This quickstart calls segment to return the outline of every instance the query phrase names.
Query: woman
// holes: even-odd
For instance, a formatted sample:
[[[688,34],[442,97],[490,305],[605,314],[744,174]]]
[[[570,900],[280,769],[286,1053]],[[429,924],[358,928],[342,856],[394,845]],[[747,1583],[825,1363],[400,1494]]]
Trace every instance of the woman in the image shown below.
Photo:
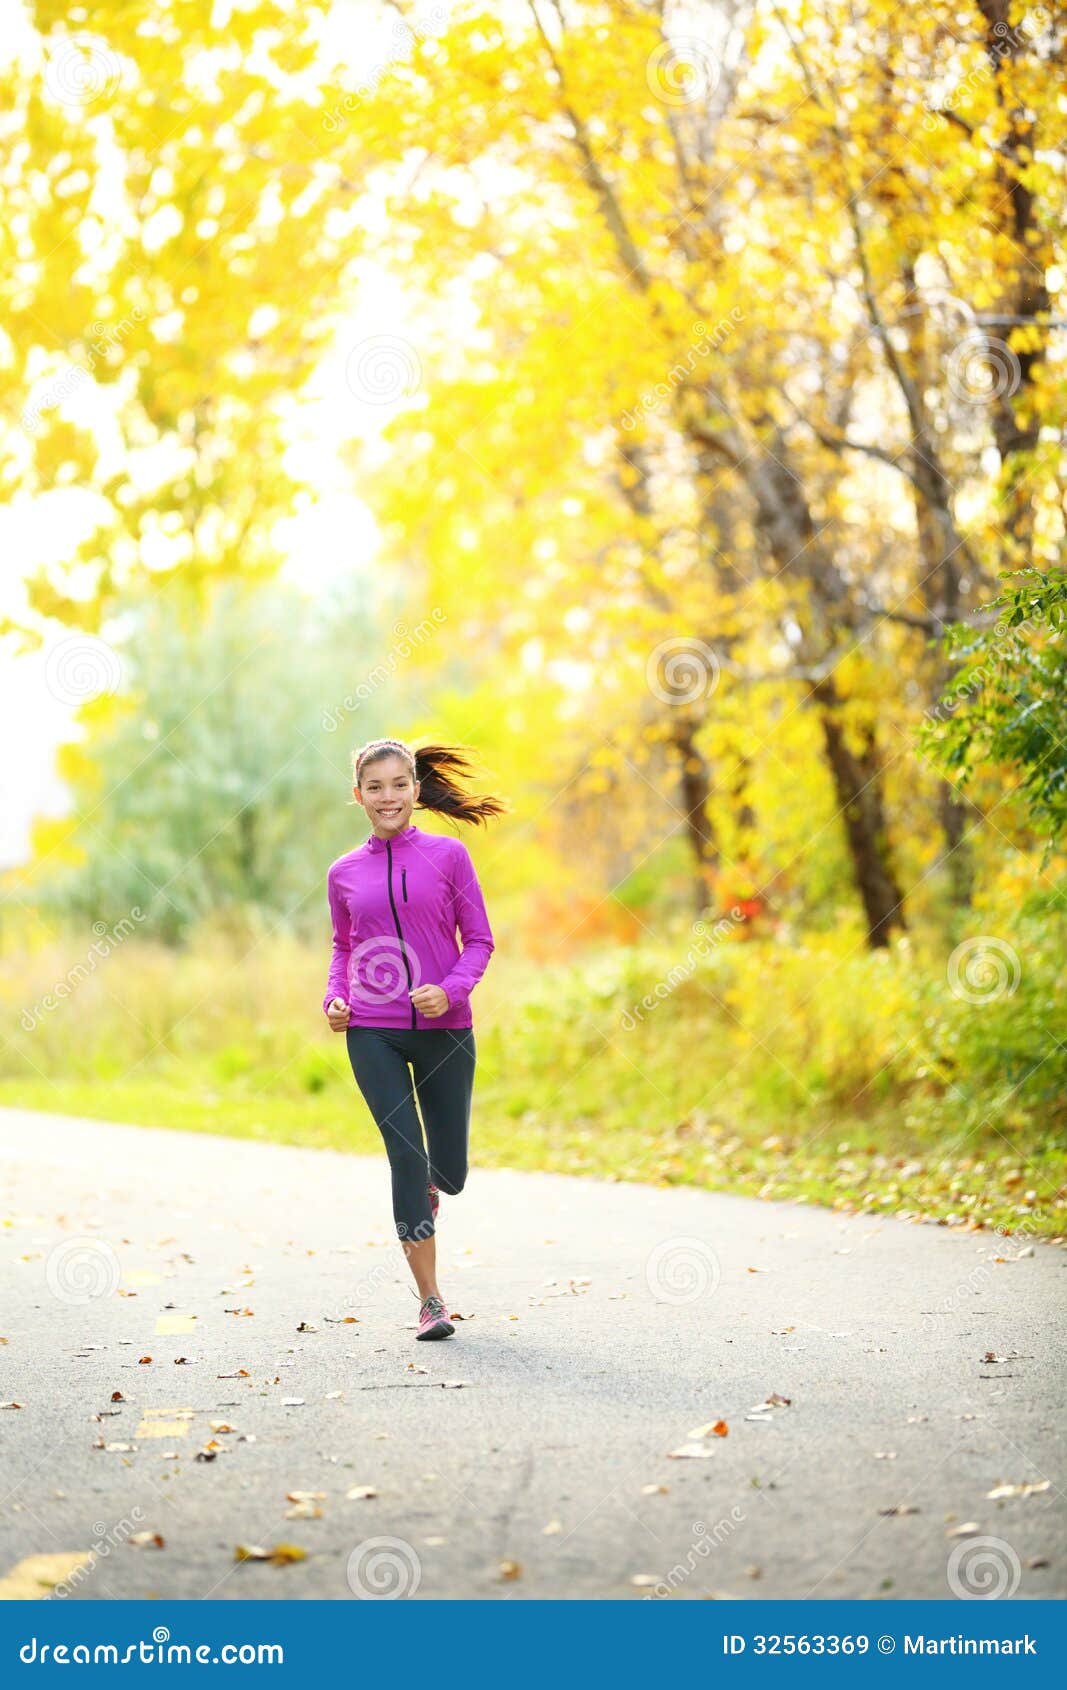
[[[391,1168],[394,1221],[421,1300],[417,1339],[434,1341],[454,1334],[436,1278],[435,1224],[440,1190],[452,1196],[462,1191],[467,1173],[470,1112],[476,1054],[469,995],[488,965],[494,944],[481,891],[466,845],[456,838],[424,832],[410,821],[415,807],[476,824],[506,810],[498,799],[466,793],[458,783],[471,769],[459,748],[431,746],[413,750],[401,740],[368,741],[354,757],[354,799],[365,807],[373,832],[363,845],[333,862],[328,873],[328,898],[333,924],[333,953],[323,1006],[333,1031],[345,1031],[354,1077],[382,1133]]]

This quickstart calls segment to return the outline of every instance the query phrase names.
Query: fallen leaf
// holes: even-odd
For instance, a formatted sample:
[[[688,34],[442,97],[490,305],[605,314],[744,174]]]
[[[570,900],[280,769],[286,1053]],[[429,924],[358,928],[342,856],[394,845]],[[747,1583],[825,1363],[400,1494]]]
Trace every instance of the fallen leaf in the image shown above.
[[[379,1493],[375,1487],[368,1485],[357,1485],[350,1488],[346,1493],[346,1500],[369,1500],[377,1497]]]
[[[209,1462],[217,1459],[218,1451],[217,1449],[202,1448],[196,1452],[194,1459],[199,1462]]]
[[[728,1425],[723,1419],[693,1428],[687,1435],[691,1439],[699,1439],[713,1436],[726,1436],[728,1432]]]
[[[111,1393],[111,1402],[122,1402],[126,1400],[121,1390],[116,1390]]]
[[[630,1584],[639,1588],[652,1587],[657,1585],[661,1582],[658,1576],[650,1574],[636,1574],[631,1576],[630,1580]]]
[[[522,1575],[522,1565],[514,1560],[507,1559],[500,1561],[498,1569],[500,1580],[510,1582],[519,1579]]]
[[[153,1547],[160,1549],[165,1548],[165,1540],[160,1533],[147,1530],[131,1534],[127,1540],[130,1545],[138,1548]]]
[[[908,1503],[902,1503],[877,1510],[880,1515],[890,1517],[916,1514],[920,1511],[916,1506]]]
[[[694,1442],[686,1444],[666,1454],[668,1459],[701,1459],[710,1458],[713,1453],[713,1448],[707,1444]]]
[[[315,1325],[302,1320],[295,1329],[299,1332],[317,1332],[319,1328]]]
[[[13,1401],[0,1402],[0,1409],[20,1409],[24,1406],[20,1401],[11,1400]]]
[[[649,1495],[656,1494],[668,1494],[669,1487],[665,1485],[656,1483],[649,1483],[641,1486],[641,1494]]]
[[[442,1388],[461,1388],[469,1385],[470,1381],[458,1379],[452,1380],[445,1380],[441,1382]]]
[[[242,1368],[235,1372],[215,1376],[219,1379],[242,1378],[250,1377],[249,1370]]]
[[[542,1535],[555,1535],[562,1531],[562,1523],[558,1520],[551,1520],[542,1530]]]
[[[303,1500],[295,1504],[284,1512],[284,1517],[288,1519],[309,1519],[322,1518],[322,1509],[309,1500]]]
[[[973,1521],[964,1523],[948,1531],[945,1536],[950,1539],[966,1538],[978,1535],[982,1529],[978,1523]]]
[[[1002,1484],[998,1485],[986,1493],[987,1499],[999,1499],[1018,1496],[1023,1497],[1044,1492],[1050,1488],[1051,1480],[1045,1479],[1040,1481],[1015,1484]]]
[[[292,1397],[282,1398],[282,1406],[305,1406],[305,1399]]]
[[[282,1565],[306,1559],[306,1551],[298,1546],[287,1543],[280,1543],[269,1549],[257,1546],[238,1545],[234,1554],[235,1561],[270,1561]]]
[[[752,1415],[765,1415],[774,1408],[790,1406],[792,1400],[777,1393],[770,1393],[764,1401],[753,1406],[748,1417]]]
[[[150,1364],[153,1359],[151,1355],[143,1355],[139,1360],[139,1365],[143,1365]]]

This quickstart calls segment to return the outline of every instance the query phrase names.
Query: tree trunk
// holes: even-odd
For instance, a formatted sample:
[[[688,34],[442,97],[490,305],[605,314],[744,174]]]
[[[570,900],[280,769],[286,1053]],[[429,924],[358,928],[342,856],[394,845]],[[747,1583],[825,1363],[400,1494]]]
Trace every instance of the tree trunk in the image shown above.
[[[700,724],[691,717],[676,712],[671,723],[671,742],[681,757],[680,794],[685,813],[687,835],[694,859],[693,894],[695,913],[698,918],[704,913],[710,900],[712,875],[719,858],[708,809],[711,792],[710,770],[706,760],[695,744],[696,733]]]
[[[841,702],[831,680],[816,683],[811,692],[818,705],[824,747],[846,832],[855,882],[865,914],[871,948],[888,946],[894,928],[905,928],[903,897],[890,864],[884,807],[881,763],[873,733],[867,733],[863,750],[858,756],[849,746],[840,717]]]
[[[956,547],[947,545],[943,526],[916,484],[913,490],[923,601],[939,636],[959,618],[961,603],[959,560]],[[939,777],[936,794],[936,808],[945,848],[939,867],[945,868],[953,904],[969,906],[973,889],[973,865],[966,837],[966,809],[949,782]],[[912,265],[907,264],[904,271],[909,311],[907,316],[908,356],[925,428],[929,423],[924,394],[935,378],[926,323]],[[932,705],[941,697],[952,670],[940,648],[924,665],[927,703]],[[913,475],[917,477],[925,455],[913,442],[908,455]],[[950,497],[938,469],[936,473],[945,499]]]
[[[903,896],[895,877],[888,850],[881,759],[874,734],[870,732],[862,755],[857,757],[846,740],[841,719],[842,700],[831,675],[812,684],[812,695],[819,707],[824,750],[844,828],[855,882],[863,905],[871,948],[886,946],[894,928],[905,928]],[[852,612],[847,587],[833,559],[822,547],[799,479],[788,470],[789,446],[779,433],[770,452],[753,454],[743,462],[742,471],[756,500],[759,526],[780,571],[802,575],[812,588],[809,597],[815,638],[824,643],[850,623]],[[805,658],[809,662],[819,657],[810,638]]]

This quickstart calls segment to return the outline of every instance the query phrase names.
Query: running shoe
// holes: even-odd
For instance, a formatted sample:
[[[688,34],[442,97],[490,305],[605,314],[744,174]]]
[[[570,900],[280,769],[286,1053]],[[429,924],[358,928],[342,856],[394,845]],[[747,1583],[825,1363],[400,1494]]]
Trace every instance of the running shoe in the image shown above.
[[[416,1336],[418,1340],[434,1340],[446,1338],[454,1334],[455,1329],[448,1317],[442,1300],[436,1296],[430,1296],[421,1304],[419,1326]]]
[[[438,1212],[440,1203],[440,1198],[438,1189],[431,1181],[428,1185],[428,1192],[432,1218],[436,1222]]]

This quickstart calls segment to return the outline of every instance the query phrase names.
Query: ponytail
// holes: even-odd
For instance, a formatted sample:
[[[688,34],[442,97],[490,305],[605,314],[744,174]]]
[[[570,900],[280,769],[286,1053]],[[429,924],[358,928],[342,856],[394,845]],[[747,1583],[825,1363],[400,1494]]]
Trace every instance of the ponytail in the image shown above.
[[[484,825],[490,818],[506,813],[508,807],[504,801],[487,794],[479,795],[466,791],[461,783],[472,778],[473,769],[465,748],[435,744],[412,749],[403,741],[387,739],[368,742],[353,758],[354,779],[358,787],[365,764],[396,754],[408,764],[413,780],[418,782],[420,789],[415,808],[434,812],[464,823]]]

